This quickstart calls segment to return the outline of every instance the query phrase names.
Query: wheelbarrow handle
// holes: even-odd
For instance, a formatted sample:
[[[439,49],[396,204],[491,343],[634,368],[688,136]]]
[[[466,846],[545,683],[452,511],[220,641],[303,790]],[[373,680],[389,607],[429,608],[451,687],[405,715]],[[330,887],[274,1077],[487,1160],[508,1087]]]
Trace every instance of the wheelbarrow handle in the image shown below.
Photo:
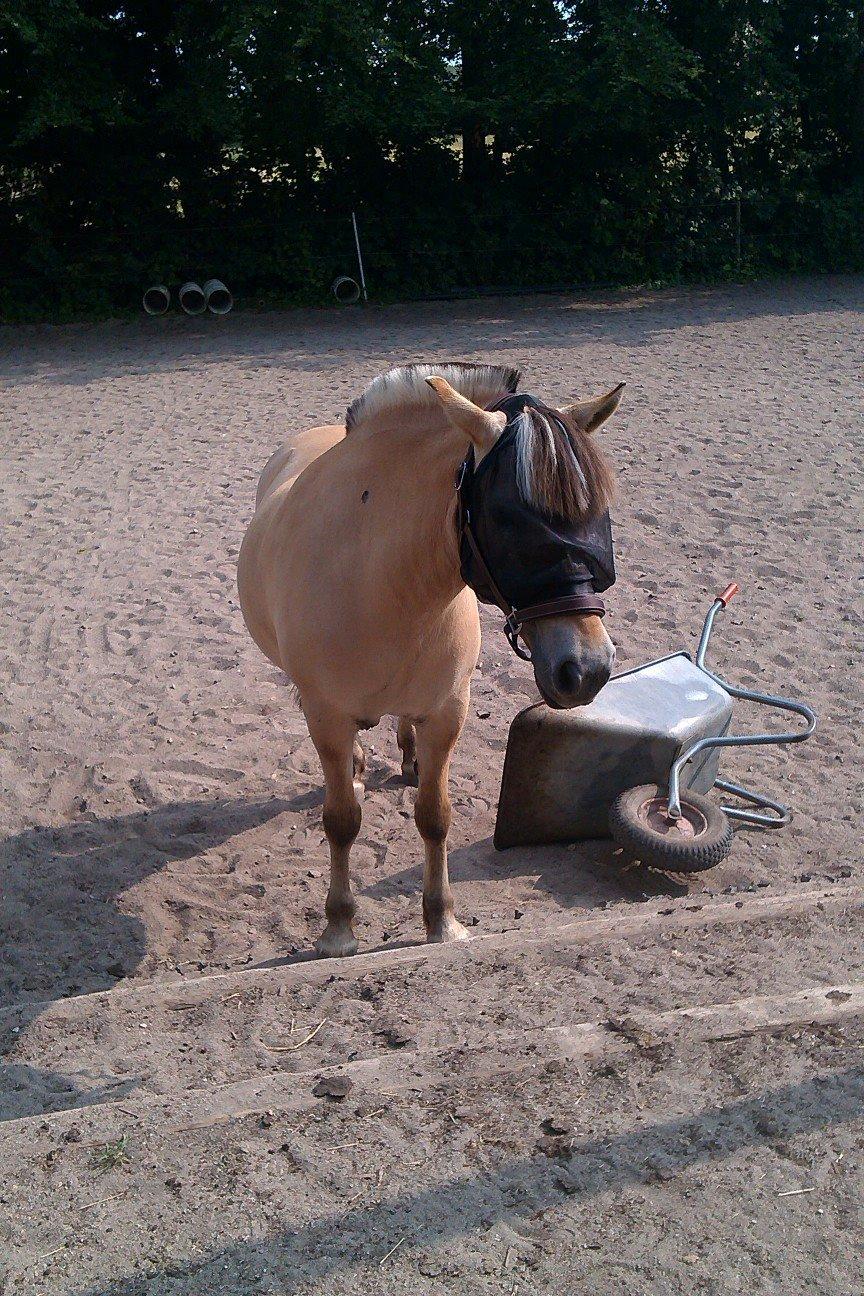
[[[703,667],[710,637],[713,627],[714,619],[719,611],[726,608],[731,600],[740,590],[739,585],[733,581],[728,584],[725,589],[716,596],[706,616],[700,638],[695,660],[698,666]]]
[[[732,582],[715,599],[706,615],[696,655],[696,665],[733,697],[754,702],[801,715],[806,722],[805,728],[790,732],[743,735],[724,735],[702,738],[681,753],[670,769],[668,811],[670,818],[676,819],[681,817],[679,782],[681,771],[694,756],[706,750],[722,747],[794,743],[803,741],[815,731],[816,717],[810,707],[792,699],[762,693],[732,685],[705,667],[705,656],[715,617],[739,591],[738,583]],[[734,817],[764,826],[782,826],[789,821],[790,814],[786,807],[732,784],[726,784],[716,779],[718,785],[760,806],[774,809],[777,817],[767,816],[736,808],[722,807]]]

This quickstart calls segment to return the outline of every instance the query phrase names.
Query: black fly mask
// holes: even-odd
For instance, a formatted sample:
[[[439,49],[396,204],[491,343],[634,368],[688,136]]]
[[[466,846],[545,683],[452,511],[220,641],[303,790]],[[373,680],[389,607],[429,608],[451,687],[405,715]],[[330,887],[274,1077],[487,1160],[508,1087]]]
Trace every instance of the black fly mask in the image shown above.
[[[488,408],[505,412],[508,422],[488,455],[475,467],[473,447],[461,465],[457,480],[461,576],[482,602],[498,605],[506,615],[505,632],[513,650],[528,661],[531,655],[519,642],[521,627],[527,621],[553,615],[583,613],[603,616],[606,607],[599,595],[616,581],[611,526],[608,511],[577,521],[548,516],[524,499],[517,478],[519,415],[528,407],[538,410],[568,434],[557,414],[528,394],[510,395]]]

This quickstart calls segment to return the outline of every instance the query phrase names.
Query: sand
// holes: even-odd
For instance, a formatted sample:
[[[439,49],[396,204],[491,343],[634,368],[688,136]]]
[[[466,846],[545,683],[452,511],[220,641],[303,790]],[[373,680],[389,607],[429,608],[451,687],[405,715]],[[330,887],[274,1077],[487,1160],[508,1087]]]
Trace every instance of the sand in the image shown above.
[[[520,364],[527,389],[555,403],[627,381],[624,403],[601,434],[619,478],[615,519],[619,581],[608,597],[608,625],[623,668],[693,644],[711,595],[733,578],[743,589],[717,628],[711,662],[734,681],[803,698],[818,711],[820,730],[806,746],[730,755],[723,772],[794,804],[795,822],[781,833],[738,832],[728,861],[685,885],[642,870],[625,870],[608,842],[496,853],[491,841],[508,721],[537,696],[529,668],[512,655],[490,609],[469,720],[453,766],[451,865],[458,915],[476,935],[542,932],[582,914],[851,887],[861,882],[861,543],[864,280],[838,277],[715,289],[485,301],[1,331],[3,513],[0,759],[3,899],[0,1004],[11,1012],[1,1104],[6,1118],[83,1109],[123,1079],[122,1096],[174,1091],[251,1076],[284,1062],[240,1045],[220,999],[197,1020],[178,1061],[176,1024],[143,1050],[107,1018],[74,1017],[92,1049],[65,1066],[47,1005],[100,990],[185,985],[211,973],[235,973],[307,954],[320,928],[327,869],[317,757],[283,680],[248,639],[239,612],[233,572],[260,470],[272,450],[295,430],[336,419],[372,376],[396,362],[456,357]],[[612,1013],[635,1001],[658,1010],[684,1003],[853,979],[861,930],[791,919],[760,947],[759,929],[684,946],[665,1001],[640,995],[670,963],[648,938],[638,959],[605,950],[595,973],[573,956],[548,962],[508,945],[497,976],[477,982],[479,952],[456,956],[443,980],[394,972],[387,1011],[362,1018],[375,1042],[354,1039],[349,997],[320,1015],[347,1014],[341,1034],[320,1030],[305,1065],[322,1065],[380,1047],[380,1024],[409,1021],[419,1049],[476,1043],[491,1020],[506,1029]],[[421,849],[411,818],[414,792],[400,783],[393,725],[366,734],[368,769],[362,832],[353,854],[361,950],[419,941]],[[218,1221],[201,1216],[176,1248],[163,1237],[148,1292],[330,1290],[404,1290],[363,1259],[381,1219],[361,1219],[361,1267],[317,1264],[257,1287],[232,1251],[232,1286],[170,1272],[227,1228],[231,1247],[249,1231],[239,1204]],[[110,1276],[145,1273],[134,1233],[150,1206],[109,1213],[120,1231],[75,1253],[61,1231],[56,1254],[11,1212],[15,1290],[102,1291]],[[503,1242],[493,1277],[471,1267],[425,1276],[410,1241],[402,1243],[409,1291],[551,1290],[556,1265],[519,1285],[520,1243]],[[677,1253],[661,1281],[650,1227],[633,1274],[572,1270],[602,1292],[702,1290],[686,1281],[702,1265]],[[758,1090],[769,1059],[752,1044],[737,1081],[705,1054],[676,1091],[684,1106]],[[103,1194],[84,1151],[72,1142],[78,1186],[28,1183],[44,1224]],[[422,1137],[436,1172],[464,1172],[473,1155],[449,1146],[452,1104],[480,1098],[448,1097]],[[328,1190],[301,1166],[291,1183],[267,1187],[274,1211],[323,1212]],[[260,1029],[315,1028],[320,1002],[287,990],[259,1020]],[[786,1045],[774,1087],[835,1064],[819,1045]],[[430,1108],[417,1098],[393,1111],[393,1128],[376,1134],[392,1151]],[[852,1252],[838,1240],[835,1278],[794,1289],[844,1293]],[[33,1147],[21,1142],[11,1154],[24,1183],[33,1176]],[[155,1181],[143,1155],[124,1174],[136,1190]],[[536,1103],[562,1102],[566,1079],[551,1077]],[[465,1235],[482,1228],[482,1191],[466,1214]],[[607,1075],[591,1098],[599,1114],[614,1082]],[[513,1099],[513,1131],[536,1110]],[[269,1149],[257,1144],[246,1160],[273,1168]],[[740,708],[735,723],[756,728],[762,719]],[[432,1216],[462,1210],[458,1194]],[[737,1188],[721,1176],[726,1210]],[[765,1254],[780,1254],[766,1223]]]

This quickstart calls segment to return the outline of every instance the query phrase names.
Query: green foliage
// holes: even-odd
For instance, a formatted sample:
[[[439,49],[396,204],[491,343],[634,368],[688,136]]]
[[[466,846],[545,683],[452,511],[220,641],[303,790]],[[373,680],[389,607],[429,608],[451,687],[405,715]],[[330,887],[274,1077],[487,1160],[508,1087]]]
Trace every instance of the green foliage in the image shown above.
[[[128,1134],[124,1133],[116,1139],[97,1147],[94,1152],[93,1163],[96,1168],[105,1171],[120,1168],[129,1164],[130,1160],[128,1153]]]
[[[324,301],[334,275],[354,270],[349,211],[359,211],[372,296],[380,298],[484,288],[637,281],[793,270],[864,269],[864,10],[835,0],[409,0],[134,0],[122,6],[91,0],[0,0],[0,313],[11,318],[63,318],[137,306],[146,284],[219,275],[241,300]]]

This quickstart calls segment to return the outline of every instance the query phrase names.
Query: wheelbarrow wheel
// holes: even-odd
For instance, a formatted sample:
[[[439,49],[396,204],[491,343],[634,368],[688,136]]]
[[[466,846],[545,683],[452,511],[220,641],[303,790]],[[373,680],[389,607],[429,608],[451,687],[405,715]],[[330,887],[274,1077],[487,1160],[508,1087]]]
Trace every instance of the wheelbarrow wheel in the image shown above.
[[[668,788],[652,785],[642,785],[625,790],[613,802],[608,816],[613,839],[644,863],[662,870],[685,873],[698,872],[715,866],[729,854],[732,842],[732,826],[722,808],[705,796],[687,789],[681,795],[682,817],[676,821],[668,817]]]

